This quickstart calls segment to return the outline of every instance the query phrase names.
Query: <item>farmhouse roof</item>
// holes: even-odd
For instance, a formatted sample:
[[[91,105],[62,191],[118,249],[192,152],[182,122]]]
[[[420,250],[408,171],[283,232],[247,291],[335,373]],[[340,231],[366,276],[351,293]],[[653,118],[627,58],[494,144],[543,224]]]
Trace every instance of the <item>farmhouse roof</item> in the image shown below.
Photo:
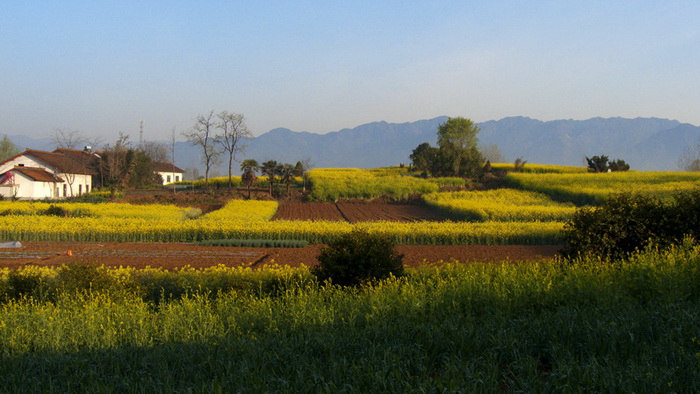
[[[76,160],[72,158],[77,157],[77,155],[72,154],[66,154],[65,150],[58,149],[54,152],[50,152],[28,149],[23,153],[30,156],[31,156],[63,173],[94,175],[97,173],[91,164],[86,160]]]
[[[91,151],[81,150],[62,148],[56,148],[52,153],[58,153],[67,156],[74,161],[82,165],[90,167],[97,166],[100,157],[98,153]]]
[[[25,167],[15,166],[11,171],[15,172],[20,173],[35,181],[42,182],[49,182],[60,183],[65,182],[61,178],[54,175],[42,168],[32,167]]]
[[[153,162],[153,167],[155,172],[167,172],[180,173],[184,173],[185,171],[179,168],[173,164],[169,162]]]

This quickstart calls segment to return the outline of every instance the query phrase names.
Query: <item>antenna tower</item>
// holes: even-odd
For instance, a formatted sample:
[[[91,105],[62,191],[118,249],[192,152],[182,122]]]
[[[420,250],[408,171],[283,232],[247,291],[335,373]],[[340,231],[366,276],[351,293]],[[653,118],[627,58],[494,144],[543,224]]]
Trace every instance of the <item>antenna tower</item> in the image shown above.
[[[142,119],[140,122],[140,133],[139,144],[142,145],[143,145],[143,126],[144,122]]]

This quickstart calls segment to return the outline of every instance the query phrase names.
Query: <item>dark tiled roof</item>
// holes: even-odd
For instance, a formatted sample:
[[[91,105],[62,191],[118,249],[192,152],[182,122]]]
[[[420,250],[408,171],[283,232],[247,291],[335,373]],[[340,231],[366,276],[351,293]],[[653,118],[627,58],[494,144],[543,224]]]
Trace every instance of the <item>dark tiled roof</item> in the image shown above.
[[[90,165],[87,161],[76,161],[69,155],[64,152],[50,152],[28,149],[23,153],[30,156],[31,156],[48,165],[55,168],[62,173],[80,174],[89,175],[96,175],[96,171],[94,167]]]
[[[165,172],[184,173],[185,171],[179,168],[171,163],[167,162],[153,162],[153,167],[155,172]]]
[[[60,183],[65,181],[60,178],[42,168],[30,167],[14,167],[11,171],[20,173],[26,176],[35,181],[42,182],[53,182]]]

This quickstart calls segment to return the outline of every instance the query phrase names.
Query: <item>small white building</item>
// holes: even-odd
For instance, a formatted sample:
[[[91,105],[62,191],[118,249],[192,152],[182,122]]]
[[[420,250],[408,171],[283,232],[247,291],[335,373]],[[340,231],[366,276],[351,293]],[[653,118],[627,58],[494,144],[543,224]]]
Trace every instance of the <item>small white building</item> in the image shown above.
[[[5,198],[30,199],[61,199],[85,194],[91,191],[93,178],[97,173],[92,163],[99,158],[94,153],[67,149],[58,149],[53,152],[48,152],[29,149],[5,161],[0,164],[0,194]]]
[[[182,181],[185,171],[177,167],[173,164],[168,162],[153,162],[154,172],[161,176],[163,181],[163,186],[170,183]]]

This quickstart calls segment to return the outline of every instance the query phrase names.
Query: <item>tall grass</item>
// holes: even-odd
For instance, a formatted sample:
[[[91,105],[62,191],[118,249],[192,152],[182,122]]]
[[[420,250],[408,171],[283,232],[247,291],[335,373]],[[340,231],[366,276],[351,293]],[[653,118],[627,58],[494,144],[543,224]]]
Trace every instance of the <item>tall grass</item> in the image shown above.
[[[211,392],[251,391],[354,392],[494,391],[693,392],[700,390],[700,286],[700,248],[688,245],[668,251],[650,250],[613,267],[589,259],[569,265],[553,262],[486,265],[451,265],[410,271],[408,276],[355,290],[343,290],[304,280],[289,281],[272,294],[245,288],[213,293],[206,287],[155,306],[134,292],[64,292],[51,302],[25,298],[10,300],[0,306],[0,390],[6,392],[126,391]],[[300,268],[297,278],[308,278],[308,271]]]

